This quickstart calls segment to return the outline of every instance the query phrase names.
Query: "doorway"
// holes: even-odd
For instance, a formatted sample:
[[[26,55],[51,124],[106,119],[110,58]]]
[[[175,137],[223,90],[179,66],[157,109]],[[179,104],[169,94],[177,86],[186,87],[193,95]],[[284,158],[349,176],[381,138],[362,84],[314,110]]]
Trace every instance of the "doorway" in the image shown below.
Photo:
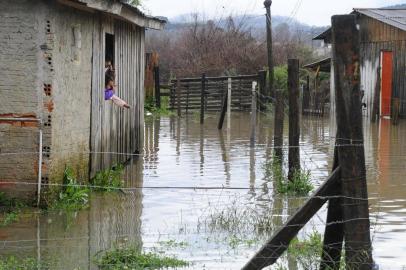
[[[381,54],[381,94],[380,101],[381,99],[380,113],[381,117],[390,118],[391,114],[392,87],[393,69],[393,53],[390,51],[382,51]]]

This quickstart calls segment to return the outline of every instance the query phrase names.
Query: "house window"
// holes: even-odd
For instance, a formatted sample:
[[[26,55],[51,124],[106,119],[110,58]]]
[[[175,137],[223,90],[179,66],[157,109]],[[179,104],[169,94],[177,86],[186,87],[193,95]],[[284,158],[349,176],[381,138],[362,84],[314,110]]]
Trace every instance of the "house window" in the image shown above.
[[[115,39],[114,35],[106,33],[105,40],[105,69],[110,68],[110,65],[114,70],[115,60]]]

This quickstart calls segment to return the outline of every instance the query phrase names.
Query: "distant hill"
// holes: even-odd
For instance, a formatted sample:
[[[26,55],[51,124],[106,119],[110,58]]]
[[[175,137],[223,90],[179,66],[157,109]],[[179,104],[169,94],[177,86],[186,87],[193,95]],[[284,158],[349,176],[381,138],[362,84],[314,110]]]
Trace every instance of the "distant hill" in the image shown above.
[[[384,8],[402,9],[406,9],[406,4],[400,4],[398,5],[388,6]]]
[[[311,26],[307,24],[299,22],[298,20],[292,19],[288,17],[274,15],[272,18],[272,24],[274,29],[283,24],[287,24],[289,28],[292,33],[296,33],[300,32],[303,38],[306,43],[311,44],[312,38],[323,31],[329,27],[327,26],[323,27],[315,26]],[[233,17],[235,23],[238,27],[240,25],[251,32],[253,36],[259,37],[263,37],[266,31],[266,20],[265,15],[238,15]],[[185,28],[189,27],[193,19],[192,15],[181,15],[173,18],[169,18],[168,22],[165,28],[165,32],[175,35],[180,31]],[[226,25],[227,18],[221,18],[223,19],[215,20],[217,25],[221,27]]]

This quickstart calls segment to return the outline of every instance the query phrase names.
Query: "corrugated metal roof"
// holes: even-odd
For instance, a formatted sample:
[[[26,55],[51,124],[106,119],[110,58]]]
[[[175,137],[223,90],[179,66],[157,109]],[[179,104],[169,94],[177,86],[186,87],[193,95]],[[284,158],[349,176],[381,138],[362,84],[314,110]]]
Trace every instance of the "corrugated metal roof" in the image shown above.
[[[395,27],[401,29],[401,30],[406,31],[406,9],[354,9],[355,12],[362,14],[380,21],[387,24]]]

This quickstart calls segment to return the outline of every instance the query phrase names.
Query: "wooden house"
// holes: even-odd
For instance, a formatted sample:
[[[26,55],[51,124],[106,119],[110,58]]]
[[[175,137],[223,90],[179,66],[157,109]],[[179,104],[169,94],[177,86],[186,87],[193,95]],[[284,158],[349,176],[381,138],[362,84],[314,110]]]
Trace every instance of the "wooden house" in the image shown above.
[[[110,166],[129,156],[121,153],[142,152],[144,100],[145,32],[147,28],[162,30],[165,22],[160,19],[143,14],[140,10],[123,0],[14,0],[0,2],[0,187],[1,191],[9,192],[18,197],[38,199],[42,187],[62,184],[64,169],[68,166],[74,170],[80,180],[85,182],[97,171]],[[117,71],[116,83],[119,96],[125,100],[133,107],[129,111],[115,106],[109,101],[104,101],[105,73],[105,57],[111,58]],[[113,156],[109,153],[120,153]]]
[[[360,33],[360,48],[361,89],[364,93],[363,98],[363,102],[367,106],[364,110],[364,114],[369,117],[377,115],[384,118],[400,115],[400,117],[406,117],[406,9],[354,9],[353,13],[357,16]],[[327,44],[331,44],[331,28],[314,38],[317,40],[322,40]],[[335,111],[334,100],[334,80],[331,80],[332,85],[331,90],[331,108],[333,112]],[[333,64],[331,66],[331,76],[334,76]]]

